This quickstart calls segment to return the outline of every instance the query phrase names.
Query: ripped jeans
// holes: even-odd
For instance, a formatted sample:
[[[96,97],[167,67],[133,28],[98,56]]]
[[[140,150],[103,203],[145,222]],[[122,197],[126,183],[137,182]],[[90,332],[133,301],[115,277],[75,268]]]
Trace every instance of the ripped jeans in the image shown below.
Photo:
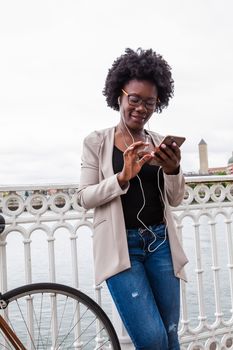
[[[106,282],[113,299],[127,331],[133,342],[136,350],[179,350],[180,348],[177,334],[180,309],[180,286],[179,279],[174,276],[169,243],[168,239],[164,240],[165,234],[165,224],[149,226],[156,236],[156,241],[154,241],[154,236],[150,231],[142,229],[131,229],[127,230],[128,245],[131,263],[131,268],[117,274],[109,278]],[[159,248],[153,252],[149,252],[157,247]]]

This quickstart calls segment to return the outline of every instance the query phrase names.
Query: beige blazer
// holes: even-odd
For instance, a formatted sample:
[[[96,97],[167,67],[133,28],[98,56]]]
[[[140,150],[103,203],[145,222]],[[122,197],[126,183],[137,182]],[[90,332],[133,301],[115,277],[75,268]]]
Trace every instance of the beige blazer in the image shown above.
[[[112,164],[115,127],[106,129],[93,132],[84,139],[81,169],[81,174],[78,192],[78,201],[79,205],[86,209],[94,208],[94,214],[93,225],[94,229],[93,240],[95,279],[97,285],[101,283],[108,278],[126,269],[131,268],[128,250],[125,224],[120,196],[128,191],[129,186],[123,190],[119,185],[116,174],[114,174]],[[178,278],[186,279],[183,267],[188,261],[177,236],[176,230],[170,207],[179,205],[183,198],[184,192],[184,178],[181,171],[178,175],[168,175],[164,174],[165,198],[166,205],[165,214],[167,222],[169,239],[174,269],[174,273]],[[151,136],[155,144],[158,145],[162,139],[162,136],[156,133],[147,131]]]

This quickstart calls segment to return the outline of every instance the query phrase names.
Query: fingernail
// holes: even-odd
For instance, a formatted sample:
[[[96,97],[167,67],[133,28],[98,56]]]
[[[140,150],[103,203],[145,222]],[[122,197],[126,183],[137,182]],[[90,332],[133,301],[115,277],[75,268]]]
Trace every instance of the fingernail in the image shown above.
[[[165,146],[167,145],[163,144],[162,143],[161,148],[165,149],[167,147]]]

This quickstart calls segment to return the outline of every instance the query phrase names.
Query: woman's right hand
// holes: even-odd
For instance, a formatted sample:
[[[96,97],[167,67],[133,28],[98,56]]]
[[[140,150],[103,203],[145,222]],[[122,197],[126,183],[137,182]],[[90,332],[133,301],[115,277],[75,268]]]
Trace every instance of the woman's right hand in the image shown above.
[[[139,142],[132,143],[125,151],[123,155],[124,159],[124,165],[122,170],[117,176],[119,184],[122,188],[126,186],[129,180],[135,177],[139,172],[144,164],[148,162],[153,158],[153,154],[143,152],[144,154],[141,158],[138,154],[139,149],[143,146],[148,146],[148,143],[146,143],[142,141],[137,141]]]

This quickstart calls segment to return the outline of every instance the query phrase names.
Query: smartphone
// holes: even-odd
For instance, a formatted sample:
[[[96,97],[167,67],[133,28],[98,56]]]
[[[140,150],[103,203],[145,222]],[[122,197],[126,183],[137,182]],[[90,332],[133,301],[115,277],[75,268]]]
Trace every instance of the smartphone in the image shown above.
[[[183,144],[186,139],[185,137],[178,136],[172,135],[168,135],[164,137],[160,143],[160,146],[159,144],[158,149],[161,145],[162,144],[167,144],[165,145],[169,147],[171,146],[173,142],[177,142],[176,143],[179,147]],[[151,165],[159,165],[155,159],[153,159],[148,163]],[[156,155],[156,152],[155,153]]]
[[[179,147],[183,144],[186,139],[185,137],[171,135],[167,135],[167,136],[163,138],[163,139],[160,143],[159,147],[160,147],[162,143],[166,145],[167,146],[171,146],[174,141]]]
[[[186,139],[185,137],[178,136],[172,135],[168,135],[163,138],[158,147],[159,148],[163,142],[163,144],[165,144],[170,147],[174,141],[175,142],[179,147],[183,144]],[[140,147],[137,152],[140,157],[144,156],[146,153],[150,153],[156,150],[155,149],[155,148],[150,142],[148,146],[146,146]],[[153,160],[150,164],[154,164],[157,165],[156,161]],[[149,139],[147,139],[146,142],[149,142]]]

